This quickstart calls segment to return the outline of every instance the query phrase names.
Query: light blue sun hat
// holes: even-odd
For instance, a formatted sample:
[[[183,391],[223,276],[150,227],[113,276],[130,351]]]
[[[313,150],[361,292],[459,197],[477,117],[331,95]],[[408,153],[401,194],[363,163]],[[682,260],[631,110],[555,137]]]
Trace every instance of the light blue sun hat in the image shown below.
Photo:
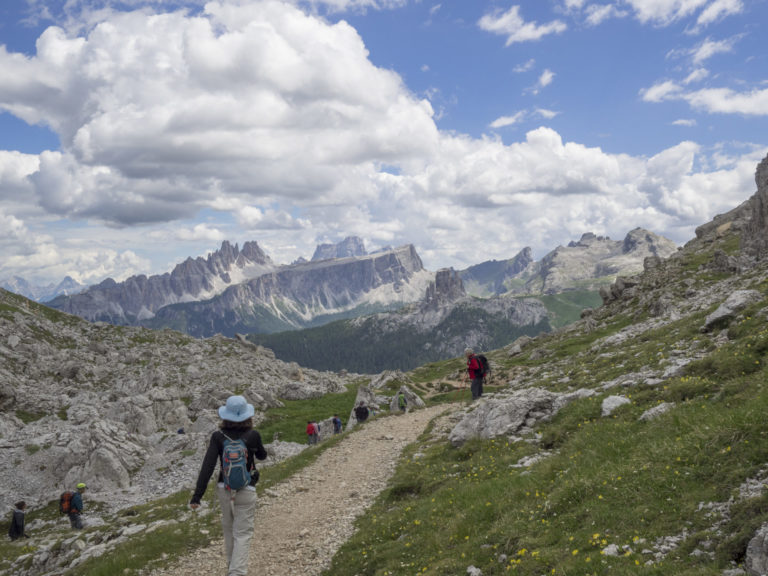
[[[248,403],[246,399],[240,395],[229,396],[226,402],[226,404],[218,409],[218,413],[221,419],[233,422],[242,422],[254,416],[255,412],[254,406]]]

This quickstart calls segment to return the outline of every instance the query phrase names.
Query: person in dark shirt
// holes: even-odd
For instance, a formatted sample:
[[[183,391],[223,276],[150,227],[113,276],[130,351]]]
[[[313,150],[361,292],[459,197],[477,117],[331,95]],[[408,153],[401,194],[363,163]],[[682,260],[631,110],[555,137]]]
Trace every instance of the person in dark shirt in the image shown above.
[[[16,540],[23,537],[28,539],[28,536],[25,532],[25,523],[26,503],[23,501],[18,501],[15,505],[8,534],[11,540]]]
[[[369,410],[367,406],[365,406],[364,402],[360,401],[358,405],[354,410],[356,420],[360,423],[364,422],[368,418],[369,414]]]
[[[87,487],[85,483],[81,482],[76,485],[76,491],[73,492],[70,511],[68,515],[71,527],[76,530],[80,530],[84,527],[82,516],[84,508],[83,495]]]
[[[255,486],[258,480],[258,472],[255,467],[255,459],[264,460],[267,456],[260,434],[253,427],[254,407],[242,396],[230,396],[218,412],[221,419],[220,430],[213,432],[201,468],[190,504],[191,509],[197,509],[218,462],[220,466],[217,489],[222,511],[222,523],[225,551],[228,567],[227,576],[244,576],[249,572],[247,568],[251,541],[254,531],[254,515],[257,499]],[[251,474],[251,482],[241,489],[232,491],[224,483],[222,456],[226,439],[233,440],[243,440],[247,449],[247,467]]]

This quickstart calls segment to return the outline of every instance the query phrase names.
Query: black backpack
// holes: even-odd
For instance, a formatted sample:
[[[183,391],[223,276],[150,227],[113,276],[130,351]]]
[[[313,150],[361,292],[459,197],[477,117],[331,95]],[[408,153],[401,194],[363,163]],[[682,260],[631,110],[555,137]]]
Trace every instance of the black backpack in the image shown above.
[[[482,354],[478,354],[474,356],[477,359],[480,366],[479,376],[484,379],[490,372],[490,367],[489,362],[486,356]]]

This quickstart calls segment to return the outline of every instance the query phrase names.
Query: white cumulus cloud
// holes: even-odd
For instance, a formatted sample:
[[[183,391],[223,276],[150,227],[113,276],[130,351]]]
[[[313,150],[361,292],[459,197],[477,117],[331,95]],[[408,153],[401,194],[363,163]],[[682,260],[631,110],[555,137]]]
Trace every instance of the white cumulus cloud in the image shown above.
[[[557,20],[541,25],[535,22],[526,22],[520,14],[520,6],[515,5],[505,12],[498,11],[484,15],[478,22],[479,27],[483,30],[507,37],[506,43],[507,47],[512,44],[539,40],[548,34],[558,34],[563,32],[568,28],[564,22]]]

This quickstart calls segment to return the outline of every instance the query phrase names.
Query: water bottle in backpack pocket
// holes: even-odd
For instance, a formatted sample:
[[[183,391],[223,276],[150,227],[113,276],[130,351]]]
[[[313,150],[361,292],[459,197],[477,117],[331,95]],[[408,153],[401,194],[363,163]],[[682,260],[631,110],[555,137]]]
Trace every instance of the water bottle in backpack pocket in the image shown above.
[[[239,490],[251,484],[252,477],[247,465],[248,455],[248,449],[243,439],[232,439],[224,434],[224,439],[222,457],[222,474],[225,487],[229,490],[234,491]]]

